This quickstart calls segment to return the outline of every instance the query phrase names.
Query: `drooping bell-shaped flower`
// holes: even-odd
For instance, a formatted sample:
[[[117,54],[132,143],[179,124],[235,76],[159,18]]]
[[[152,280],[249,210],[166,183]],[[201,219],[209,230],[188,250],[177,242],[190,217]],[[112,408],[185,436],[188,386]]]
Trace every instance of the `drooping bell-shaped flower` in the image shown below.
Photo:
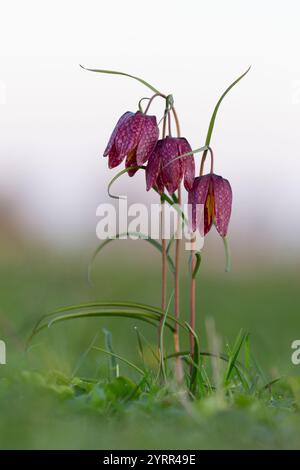
[[[184,155],[192,151],[191,146],[185,138],[179,138],[167,137],[158,141],[153,152],[152,153],[149,158],[146,170],[146,180],[147,192],[151,188],[155,186],[161,194],[165,187],[169,193],[172,194],[177,190],[183,178],[184,178],[184,185],[187,190],[191,190],[194,181],[195,169],[194,158],[192,154],[181,158],[176,158],[182,155]]]
[[[113,168],[117,166],[126,158],[126,168],[133,166],[141,165],[146,162],[153,151],[157,142],[159,135],[159,131],[155,116],[149,116],[139,111],[135,113],[127,112],[121,116],[114,129],[104,153],[104,156],[108,156],[108,164],[109,168]],[[132,176],[138,170],[130,170],[128,175]]]
[[[191,206],[190,225],[193,232],[198,228],[201,234],[206,235],[209,231],[213,223],[214,223],[218,232],[222,237],[226,236],[230,219],[232,203],[232,190],[229,181],[213,173],[195,178],[192,189],[189,193],[188,202]]]

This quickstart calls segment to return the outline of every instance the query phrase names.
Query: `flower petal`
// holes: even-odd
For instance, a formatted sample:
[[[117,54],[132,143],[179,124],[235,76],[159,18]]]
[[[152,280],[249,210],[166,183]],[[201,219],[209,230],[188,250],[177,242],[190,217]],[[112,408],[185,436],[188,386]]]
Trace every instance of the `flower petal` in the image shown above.
[[[155,116],[151,116],[143,115],[143,124],[137,149],[137,162],[139,166],[146,162],[153,151],[158,140],[159,136],[159,129],[157,125],[156,118]]]
[[[114,144],[115,138],[118,131],[121,125],[130,117],[134,115],[135,114],[131,112],[127,112],[123,114],[118,121],[112,133],[107,146],[104,152],[103,156],[107,156],[110,152],[111,151]]]
[[[161,176],[161,174],[159,173],[156,180],[155,184],[156,188],[161,195],[164,191],[164,186]]]
[[[231,214],[232,200],[232,190],[229,181],[221,177],[222,176],[212,175],[214,197],[215,203],[215,222],[216,228],[219,234],[223,237],[225,237],[227,233]]]
[[[136,155],[136,151],[135,149],[128,153],[125,163],[125,167],[128,168],[133,166],[137,166]],[[131,177],[139,170],[137,169],[133,169],[128,171],[128,175]]]
[[[201,233],[203,232],[204,236],[209,232],[211,228],[214,221],[213,214],[213,212],[214,208],[213,203],[210,198],[210,197],[209,193],[205,202],[204,209],[204,225],[203,229]],[[208,194],[210,191],[209,189]]]
[[[183,168],[184,178],[184,185],[187,191],[191,190],[194,181],[195,175],[195,166],[194,157],[195,156],[191,155],[189,156],[183,157],[180,161]],[[191,146],[185,138],[182,138],[178,139],[178,147],[179,153],[177,154],[182,155],[191,152],[192,150]]]
[[[146,169],[146,188],[148,192],[155,184],[159,173],[161,160],[161,156],[160,152],[162,144],[162,140],[159,140],[156,145],[155,148],[149,158],[148,163]]]
[[[143,122],[143,116],[141,112],[137,112],[124,121],[120,126],[116,134],[115,141],[115,145],[120,157],[124,158],[130,151],[136,148],[139,140]]]
[[[211,180],[211,175],[209,174],[204,176],[196,177],[194,181],[192,188],[189,192],[188,198],[189,210],[190,214],[189,221],[190,228],[193,232],[198,228],[202,236],[205,232],[205,205],[207,198],[209,187]]]
[[[167,137],[162,141],[163,143],[161,149],[161,172],[163,184],[164,184],[170,194],[173,194],[178,188],[183,175],[183,171],[182,166],[179,159],[171,163],[173,159],[178,156],[178,151],[177,138]]]
[[[118,153],[114,144],[110,150],[109,154],[108,167],[111,169],[117,166],[121,163],[124,158],[125,157],[120,157],[119,153]]]

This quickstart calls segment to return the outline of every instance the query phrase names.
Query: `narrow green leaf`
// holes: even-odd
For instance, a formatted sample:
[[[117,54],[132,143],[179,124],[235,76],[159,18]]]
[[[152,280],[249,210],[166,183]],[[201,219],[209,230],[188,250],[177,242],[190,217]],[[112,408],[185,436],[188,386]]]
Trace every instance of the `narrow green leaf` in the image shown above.
[[[47,324],[40,326],[36,333],[42,329],[46,328],[50,328],[53,324],[64,321],[77,319],[84,318],[107,317],[116,317],[136,319],[142,320],[155,326],[152,320],[156,321],[160,318],[157,314],[133,312],[133,311],[122,310],[120,311],[106,311],[102,312],[98,311],[78,312],[73,314],[63,315],[57,317],[53,319]],[[172,328],[172,326],[168,324]]]
[[[95,308],[112,308],[117,307],[124,308],[137,309],[142,311],[151,312],[157,313],[158,315],[162,315],[162,309],[148,305],[147,304],[131,302],[121,301],[113,302],[95,302],[76,304],[59,308],[40,317],[36,323],[33,329],[33,335],[42,322],[48,319],[61,313],[64,313],[76,310],[81,310]]]
[[[135,170],[140,169],[145,170],[147,166],[132,166],[127,168],[126,168],[116,174],[109,183],[107,188],[108,194],[111,198],[116,199],[126,199],[126,196],[118,196],[111,193],[111,188],[115,181],[121,177],[123,175],[131,170]],[[160,194],[156,187],[152,187],[159,196],[160,196],[162,202],[163,201],[168,202],[169,206],[174,206],[176,211],[180,214],[185,223],[187,223],[187,221],[183,212],[177,204],[178,203],[178,199],[176,195],[174,194],[170,197],[166,194],[164,193]]]
[[[268,389],[272,389],[270,388],[285,377],[283,376],[279,376],[281,377],[278,377],[265,384],[261,390],[259,391],[262,392]]]
[[[239,376],[240,378],[242,375],[241,381],[246,382],[248,387],[248,383],[246,378],[245,377],[246,372],[241,362],[237,360],[232,364],[233,368]],[[217,358],[227,363],[229,363],[230,359],[230,357],[225,354],[217,354],[205,351],[200,351],[199,353],[200,357],[212,357]],[[190,356],[190,352],[188,350],[184,350],[177,353],[172,353],[166,356],[165,355],[165,360],[168,360],[178,356],[185,357],[186,357]],[[203,367],[199,366],[199,367],[195,364],[196,363],[190,359],[192,358],[189,358],[189,363],[194,366],[197,367],[201,374],[204,372]]]
[[[135,326],[136,331],[138,331],[138,335],[140,339],[140,340],[142,344],[142,340],[151,352],[153,356],[158,363],[158,365],[160,360],[156,352],[151,344],[141,332]]]
[[[118,376],[118,365],[114,352],[112,345],[112,335],[110,331],[104,328],[103,327],[103,332],[105,336],[105,345],[107,350],[111,353],[110,358],[110,371],[113,375],[113,377],[117,378]]]
[[[124,169],[116,174],[109,183],[107,189],[108,194],[111,198],[116,199],[126,199],[126,196],[118,196],[111,194],[110,189],[114,182],[118,179],[124,174],[127,173],[132,170],[144,169],[145,171],[146,167],[144,166],[131,166],[129,167]]]
[[[171,248],[175,240],[175,236],[174,233],[168,243],[166,251],[166,254],[169,255],[170,253]]]
[[[257,372],[259,380],[260,378],[262,382],[267,383],[268,381],[268,379],[266,375],[261,367],[257,361],[252,351],[250,352],[251,360],[251,364],[253,365]]]
[[[140,333],[137,327],[134,327],[134,329],[136,333],[138,345],[139,354],[140,354],[144,367],[145,365],[144,356],[144,352],[143,345]]]
[[[122,72],[118,71],[109,70],[103,69],[93,69],[87,68],[81,65],[80,66],[80,67],[87,71],[98,73],[109,74],[125,76],[133,79],[138,81],[150,89],[155,93],[160,93],[158,89],[157,89],[153,86],[143,79],[139,77]]]
[[[195,255],[196,261],[194,269],[192,274],[192,278],[195,279],[197,275],[198,271],[200,267],[201,261],[201,254],[200,252],[196,252]]]
[[[249,334],[247,334],[245,338],[244,346],[245,352],[245,365],[246,369],[249,369],[250,367],[250,343]]]
[[[153,189],[159,194],[161,198],[161,202],[168,202],[169,205],[172,206],[181,217],[184,224],[188,224],[188,222],[186,218],[184,213],[181,208],[179,204],[178,206],[178,198],[174,192],[171,196],[171,198],[163,192],[161,195],[155,187]]]
[[[190,356],[190,351],[181,351],[179,352],[170,354],[165,356],[165,360],[177,357],[182,357],[185,362],[189,365],[196,369],[198,373],[195,379],[195,381],[198,377],[198,381],[202,395],[204,395],[204,390],[207,388],[212,391],[213,389],[208,376],[203,366],[200,362],[197,365],[194,361]],[[202,355],[207,356],[214,356],[222,359],[222,357],[208,353],[203,353],[199,352],[200,356]],[[190,390],[194,395],[194,390]],[[197,384],[193,385],[194,386]]]
[[[54,323],[61,321],[70,320],[79,318],[100,317],[119,317],[137,319],[148,323],[156,327],[154,321],[159,322],[163,313],[162,309],[144,304],[129,302],[93,302],[95,303],[78,304],[65,307],[55,310],[41,317],[37,322],[27,342],[27,348],[34,337],[42,330],[50,326]],[[186,326],[180,321],[172,316],[169,316],[166,325],[173,333],[174,329],[173,323],[177,323],[183,329],[187,330]],[[90,311],[90,309],[95,307],[101,309],[103,308],[110,310],[98,311]],[[74,311],[75,310],[84,310],[72,314],[68,313],[64,315],[65,313]],[[115,307],[122,308],[122,310],[111,310]]]
[[[160,196],[161,199],[161,203],[163,200],[164,202],[168,202],[168,204],[172,206],[175,203],[172,200],[167,194],[163,193],[162,194],[160,193],[159,192],[156,187],[153,187],[154,191]]]
[[[46,328],[50,327],[54,324],[60,322],[84,318],[91,318],[112,317],[126,318],[143,321],[148,323],[156,327],[156,322],[160,322],[161,314],[156,313],[138,312],[127,310],[119,310],[113,311],[98,311],[78,312],[71,314],[63,315],[59,315],[47,323],[41,324],[36,328],[31,335],[27,344],[28,345],[33,338],[40,332]],[[172,331],[174,331],[174,327],[168,322],[166,322],[166,326]],[[175,319],[170,317],[171,320],[176,321]]]
[[[99,330],[94,337],[92,341],[88,347],[81,355],[72,373],[72,378],[74,378],[75,377],[83,362],[88,355],[90,351],[94,345],[99,335]]]
[[[228,366],[225,375],[225,377],[224,381],[225,385],[228,385],[229,381],[237,359],[246,336],[246,334],[243,334],[241,330],[238,336],[234,346],[231,353],[230,353]]]
[[[136,169],[146,170],[146,166],[132,166],[122,170],[115,175],[109,183],[107,188],[108,194],[111,198],[116,199],[126,199],[126,196],[120,196],[112,194],[110,190],[115,181],[117,180],[123,175],[131,170],[138,170]],[[161,200],[167,202],[171,206],[178,203],[178,199],[176,195],[174,194],[172,195],[172,199],[166,194],[164,193],[160,194],[156,187],[153,187],[153,190],[160,196]],[[182,211],[181,212],[183,218],[185,216],[184,215]]]
[[[216,118],[219,108],[223,100],[227,94],[250,70],[251,66],[248,69],[230,85],[221,96],[217,103],[215,107],[210,121],[206,139],[205,144],[207,146],[211,145],[210,144],[212,134]]]
[[[165,168],[174,163],[176,160],[184,158],[184,157],[194,155],[194,154],[203,152],[207,150],[208,148],[208,146],[206,145],[202,147],[197,149],[193,150],[190,152],[180,155],[175,158],[174,158],[165,165],[164,166],[163,168]]]

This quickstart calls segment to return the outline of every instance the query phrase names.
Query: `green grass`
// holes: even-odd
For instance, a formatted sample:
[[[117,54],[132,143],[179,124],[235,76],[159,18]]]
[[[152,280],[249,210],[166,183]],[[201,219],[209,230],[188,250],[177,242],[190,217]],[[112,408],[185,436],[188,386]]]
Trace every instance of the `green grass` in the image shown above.
[[[150,264],[150,258],[142,258],[144,251],[135,260],[120,248],[107,252],[94,269],[94,286],[90,287],[86,280],[87,257],[73,256],[71,260],[27,252],[8,256],[0,268],[0,338],[6,340],[8,365],[0,367],[0,448],[7,448],[208,448],[300,448],[300,384],[298,368],[290,363],[290,344],[298,335],[298,280],[295,272],[287,270],[275,275],[271,271],[257,276],[240,273],[228,275],[200,272],[198,284],[198,332],[201,352],[211,350],[206,331],[208,318],[214,318],[218,338],[222,339],[221,349],[228,361],[212,361],[208,356],[201,356],[201,374],[197,375],[193,398],[174,384],[172,359],[166,363],[167,383],[158,374],[158,364],[151,350],[156,348],[156,330],[150,325],[130,319],[109,319],[103,318],[81,319],[54,324],[35,337],[28,352],[24,353],[25,343],[37,319],[43,314],[64,305],[96,301],[125,300],[159,305],[159,269]],[[182,317],[187,319],[188,281],[182,277]],[[172,336],[165,330],[165,353],[172,352]],[[250,333],[249,347],[245,337],[233,347],[240,329]],[[285,376],[271,387],[264,388],[265,384],[279,376]],[[186,332],[182,337],[182,349],[188,349],[188,336]],[[236,359],[242,364],[240,374],[235,370]],[[115,353],[117,357],[101,352],[99,348]],[[145,376],[132,367],[130,362],[143,371]],[[112,333],[104,334],[103,328]]]

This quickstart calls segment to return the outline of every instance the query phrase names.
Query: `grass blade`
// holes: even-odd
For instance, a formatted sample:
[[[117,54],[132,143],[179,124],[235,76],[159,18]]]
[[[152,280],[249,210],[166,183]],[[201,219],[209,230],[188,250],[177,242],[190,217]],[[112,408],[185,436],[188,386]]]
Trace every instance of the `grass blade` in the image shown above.
[[[111,352],[110,359],[110,370],[115,378],[117,378],[119,374],[118,373],[118,365],[114,352],[112,345],[112,335],[110,331],[104,328],[103,327],[103,332],[105,336],[105,343],[107,351]]]
[[[245,368],[248,369],[250,368],[250,347],[249,334],[247,334],[245,338],[244,346],[245,352]]]
[[[137,327],[134,327],[134,329],[136,333],[137,338],[138,346],[139,353],[143,363],[143,364],[145,368],[144,352],[142,340],[140,333]]]
[[[148,348],[149,350],[152,354],[155,360],[159,363],[160,360],[158,355],[151,344],[146,338],[140,331],[138,331],[138,335],[142,343],[142,340]],[[137,330],[138,330],[136,326],[135,328]]]
[[[224,381],[225,385],[228,385],[233,370],[242,346],[244,342],[246,336],[245,332],[243,335],[242,330],[239,334],[235,343],[232,351],[230,352],[228,366],[225,375]]]
[[[94,346],[93,349],[107,354],[114,357],[116,359],[118,359],[125,363],[132,368],[138,372],[142,375],[145,376],[145,375],[144,371],[134,364],[125,358],[115,353],[104,349],[99,347]]]
[[[81,355],[72,373],[72,378],[74,378],[81,366],[81,365],[85,359],[88,355],[90,351],[93,347],[99,335],[99,332],[97,332],[92,341],[88,347]]]

